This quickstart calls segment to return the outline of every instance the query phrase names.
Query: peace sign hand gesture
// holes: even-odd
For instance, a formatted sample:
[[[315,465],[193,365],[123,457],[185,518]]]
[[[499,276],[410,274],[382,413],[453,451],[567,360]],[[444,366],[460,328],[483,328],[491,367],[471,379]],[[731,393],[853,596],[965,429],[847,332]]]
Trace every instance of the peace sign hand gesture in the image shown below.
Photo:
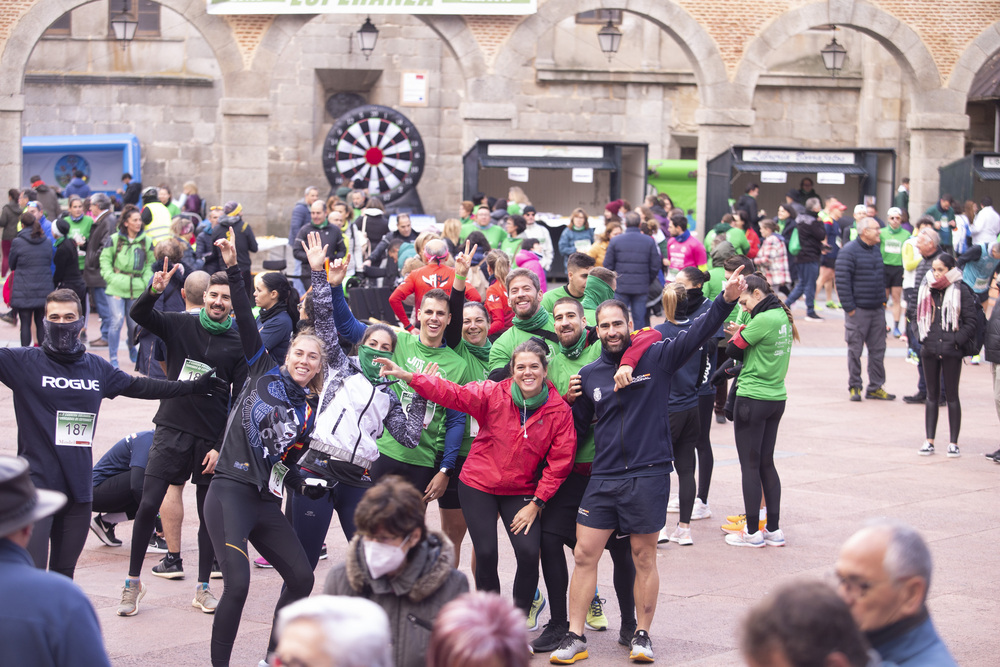
[[[454,259],[455,265],[455,275],[465,278],[467,277],[472,265],[472,259],[478,249],[478,245],[472,245],[470,251],[470,243],[467,239],[465,247],[465,251],[457,253]]]
[[[724,292],[724,298],[728,303],[732,303],[738,300],[740,296],[747,288],[746,280],[741,274],[745,266],[741,265],[733,272],[729,280],[723,282]]]
[[[176,264],[167,271],[168,261],[167,257],[164,257],[162,271],[155,272],[152,279],[151,288],[155,293],[163,293],[171,279],[178,269],[181,264]]]

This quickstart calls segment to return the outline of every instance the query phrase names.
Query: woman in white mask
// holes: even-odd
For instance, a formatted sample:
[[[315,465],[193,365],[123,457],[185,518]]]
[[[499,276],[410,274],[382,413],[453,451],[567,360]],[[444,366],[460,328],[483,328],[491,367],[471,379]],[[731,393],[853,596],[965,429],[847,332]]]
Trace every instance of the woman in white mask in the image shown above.
[[[330,570],[324,589],[324,594],[364,597],[378,604],[386,611],[392,631],[393,656],[396,667],[415,667],[424,665],[433,624],[441,608],[451,600],[468,591],[467,577],[454,568],[454,547],[443,533],[427,530],[424,518],[425,508],[421,493],[402,477],[391,475],[383,478],[363,496],[355,512],[356,534],[348,547],[345,562]]]

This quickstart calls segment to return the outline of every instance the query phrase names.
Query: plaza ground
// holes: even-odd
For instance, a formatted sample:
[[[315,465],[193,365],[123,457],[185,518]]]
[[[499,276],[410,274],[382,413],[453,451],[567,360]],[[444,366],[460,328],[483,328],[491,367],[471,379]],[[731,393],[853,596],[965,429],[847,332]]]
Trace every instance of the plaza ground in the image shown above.
[[[776,458],[783,485],[781,523],[789,545],[782,549],[737,549],[726,545],[719,526],[726,515],[742,512],[739,471],[731,423],[711,426],[716,462],[710,497],[712,518],[692,523],[694,546],[661,546],[658,551],[659,602],[651,633],[658,663],[713,666],[740,664],[737,629],[746,610],[780,584],[791,579],[824,577],[831,571],[840,544],[869,518],[890,517],[915,525],[929,542],[936,564],[928,603],[935,623],[960,665],[995,665],[1000,643],[995,629],[1000,608],[1000,569],[996,568],[1000,529],[996,519],[1000,498],[1000,467],[982,456],[998,448],[998,421],[993,402],[989,364],[963,367],[961,393],[964,415],[960,459],[916,455],[923,438],[923,407],[903,404],[901,396],[915,392],[917,369],[904,361],[905,344],[890,338],[886,360],[887,390],[900,397],[894,402],[849,403],[841,312],[820,310],[825,322],[804,322],[801,306],[795,310],[802,341],[795,346],[787,383],[789,400],[779,433]],[[143,578],[149,589],[135,618],[118,618],[115,613],[127,567],[130,524],[122,524],[117,531],[127,546],[109,549],[90,535],[75,576],[96,607],[113,665],[207,665],[212,618],[191,607],[195,584],[197,520],[192,487],[185,492],[184,553],[187,578],[181,581],[160,580],[148,573],[160,556],[148,555]],[[281,578],[272,570],[253,569],[250,594],[233,657],[233,665],[252,666],[263,656]],[[157,403],[121,398],[104,404],[95,441],[95,460],[126,433],[149,428]],[[610,559],[601,561],[599,584],[611,628],[606,633],[589,632],[590,656],[587,666],[627,664],[627,651],[616,643],[619,617],[612,584]],[[0,452],[14,454],[16,443],[11,391],[0,387]],[[330,556],[317,567],[315,592],[321,591],[328,569],[342,560],[346,542],[335,521],[327,538]],[[501,539],[501,582],[508,598],[515,563],[508,544]],[[18,345],[16,328],[0,323],[0,345]],[[938,431],[939,453],[947,441],[947,414],[942,410]],[[471,577],[467,537],[460,568]],[[430,506],[427,524],[438,527],[438,510]],[[91,318],[90,337],[97,338],[97,321]],[[222,581],[211,582],[217,595],[222,593]],[[534,664],[547,664],[547,657],[537,656]]]

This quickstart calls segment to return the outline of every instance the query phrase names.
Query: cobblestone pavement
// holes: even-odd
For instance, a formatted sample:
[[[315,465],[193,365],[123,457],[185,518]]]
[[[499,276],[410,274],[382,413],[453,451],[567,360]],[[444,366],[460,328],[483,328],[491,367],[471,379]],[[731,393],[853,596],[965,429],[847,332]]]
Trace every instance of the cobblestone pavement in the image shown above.
[[[903,404],[901,396],[915,392],[917,369],[904,361],[905,344],[890,338],[886,361],[888,390],[900,397],[893,402],[849,403],[841,312],[821,311],[825,322],[804,322],[801,308],[795,310],[803,341],[795,346],[788,380],[789,399],[777,443],[778,468],[783,484],[781,523],[789,544],[785,549],[737,549],[726,546],[719,526],[725,516],[742,510],[739,472],[731,424],[712,426],[716,463],[710,498],[713,517],[693,523],[693,547],[672,545],[659,548],[660,599],[651,634],[659,663],[693,665],[739,665],[738,626],[746,609],[784,580],[823,576],[831,570],[839,545],[868,518],[885,516],[905,521],[918,528],[930,543],[936,566],[928,605],[939,630],[961,665],[994,665],[1000,649],[995,623],[1000,611],[1000,576],[996,556],[1000,535],[1000,467],[982,456],[998,448],[998,418],[992,402],[990,365],[964,366],[961,389],[964,417],[960,459],[917,456],[923,429],[923,407]],[[96,606],[113,665],[207,665],[212,618],[191,607],[195,580],[170,581],[143,575],[149,589],[137,617],[121,618],[114,616],[127,566],[128,548],[108,548],[91,535],[80,561],[76,578]],[[280,579],[273,570],[255,570],[232,664],[252,667],[263,656]],[[149,427],[157,403],[121,398],[104,404],[95,443],[95,459],[124,434]],[[591,665],[627,664],[627,652],[617,644],[618,617],[609,560],[601,562],[599,585],[611,626],[607,633],[589,632]],[[10,390],[0,387],[0,452],[14,453],[16,432]],[[185,494],[184,555],[190,573],[196,568],[194,494],[189,485]],[[316,590],[320,590],[328,569],[342,558],[346,540],[335,521],[327,538],[331,556],[318,566]],[[508,596],[514,568],[513,554],[502,539],[501,580]],[[0,345],[17,345],[17,329],[0,323]],[[947,415],[942,413],[938,440],[947,442]],[[469,543],[466,539],[461,569],[469,574]],[[117,533],[128,544],[131,524],[123,524]],[[438,526],[438,510],[431,506],[427,522]],[[96,319],[91,318],[90,333],[96,339]],[[212,581],[216,594],[221,594],[221,581]],[[149,555],[146,572],[159,557]],[[548,664],[542,655],[533,662]]]

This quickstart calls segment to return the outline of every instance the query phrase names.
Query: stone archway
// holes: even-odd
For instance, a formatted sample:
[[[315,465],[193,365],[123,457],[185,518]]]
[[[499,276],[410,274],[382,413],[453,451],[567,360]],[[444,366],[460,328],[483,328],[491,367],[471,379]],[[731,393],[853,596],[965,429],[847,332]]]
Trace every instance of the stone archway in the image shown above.
[[[982,67],[1000,48],[1000,20],[978,35],[966,48],[954,66],[948,81],[948,90],[967,98],[972,82]]]

